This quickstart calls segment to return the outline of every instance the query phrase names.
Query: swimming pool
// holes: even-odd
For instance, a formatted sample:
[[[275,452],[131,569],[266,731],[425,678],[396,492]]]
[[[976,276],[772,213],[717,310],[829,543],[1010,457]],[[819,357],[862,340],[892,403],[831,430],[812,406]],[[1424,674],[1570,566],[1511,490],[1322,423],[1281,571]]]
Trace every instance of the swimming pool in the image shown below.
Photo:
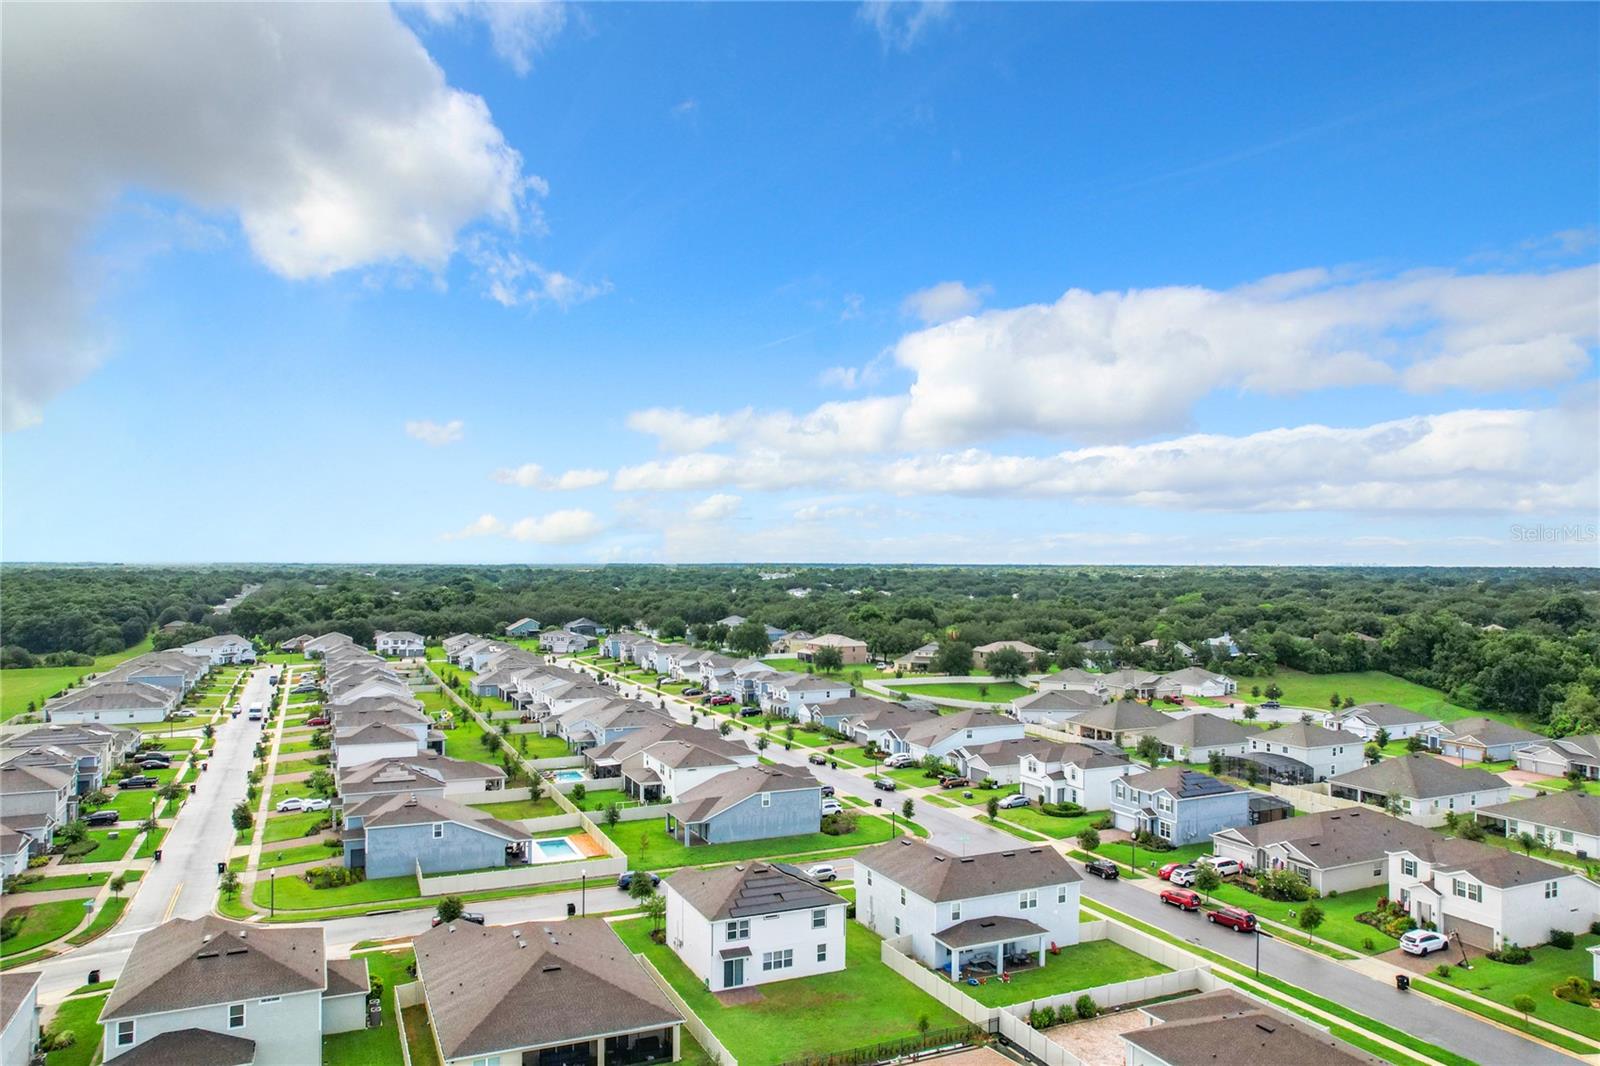
[[[553,779],[558,782],[575,782],[584,780],[585,776],[584,771],[573,769],[556,770],[553,774]]]
[[[580,854],[568,839],[547,839],[534,841],[537,848],[537,855],[533,858],[537,862],[558,862],[581,858]]]

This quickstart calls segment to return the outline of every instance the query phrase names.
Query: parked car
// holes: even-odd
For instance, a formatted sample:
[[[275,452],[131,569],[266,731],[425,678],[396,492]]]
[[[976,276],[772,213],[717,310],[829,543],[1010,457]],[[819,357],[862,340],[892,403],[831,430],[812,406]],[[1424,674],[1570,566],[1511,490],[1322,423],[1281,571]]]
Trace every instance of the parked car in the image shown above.
[[[304,800],[301,810],[308,812],[329,810],[331,805],[329,800],[325,798],[309,798]]]
[[[756,707],[747,707],[739,710],[739,717],[746,718],[759,717],[762,713],[761,709]]]
[[[1117,880],[1120,876],[1120,871],[1116,864],[1106,859],[1095,859],[1085,863],[1085,869],[1088,873],[1106,880]]]
[[[704,690],[697,687],[691,687],[684,690],[682,695],[686,697],[696,697],[704,694]]]
[[[1163,902],[1189,912],[1198,911],[1201,905],[1201,898],[1198,893],[1191,890],[1179,888],[1166,888],[1160,894],[1160,898]]]
[[[973,784],[968,778],[959,776],[950,776],[940,779],[940,785],[941,789],[947,790],[959,788],[970,788]]]
[[[835,787],[831,785],[821,785],[821,793],[824,798],[833,797],[836,793]]]
[[[289,812],[297,812],[303,810],[305,800],[299,797],[288,797],[281,801],[276,806],[276,811],[280,813]]]
[[[617,878],[617,887],[625,891],[629,889],[632,881],[637,872],[633,871],[626,871]],[[650,873],[649,876],[653,886],[659,886],[661,878],[658,874]]]
[[[1280,701],[1275,699],[1265,700],[1261,705],[1263,709],[1277,709],[1281,707]]]
[[[145,775],[133,775],[123,779],[117,787],[124,789],[138,789],[153,788],[158,785],[157,778]]]
[[[1164,881],[1170,880],[1173,872],[1185,864],[1178,862],[1171,862],[1162,866],[1158,871],[1158,878]]]
[[[1400,946],[1406,953],[1421,957],[1436,951],[1444,950],[1449,947],[1449,939],[1439,932],[1419,929],[1414,929],[1403,934],[1399,939]]]
[[[90,826],[104,826],[117,824],[121,816],[115,809],[103,809],[89,813],[84,820]]]
[[[808,755],[808,763],[815,765],[827,765],[828,761],[827,757],[823,754],[819,752],[813,752]]]
[[[329,719],[325,716],[318,716],[307,719],[306,726],[325,726],[329,724]]]
[[[892,779],[879,777],[872,782],[875,789],[892,792],[897,790],[897,782]]]
[[[836,880],[838,875],[835,867],[830,864],[819,864],[807,869],[807,876],[818,882],[826,882]]]
[[[485,919],[484,915],[478,912],[462,912],[459,920],[481,925],[485,925]],[[442,919],[438,916],[434,915],[431,920],[431,926],[436,927],[442,923]]]
[[[1207,914],[1208,921],[1229,927],[1241,932],[1247,933],[1257,931],[1257,920],[1253,913],[1238,907],[1225,906]]]
[[[916,761],[909,753],[902,752],[890,755],[884,759],[883,765],[888,768],[902,768],[914,765]]]
[[[1212,866],[1223,878],[1241,875],[1244,871],[1243,864],[1236,859],[1211,856],[1202,856],[1199,861],[1204,864]]]
[[[835,799],[824,799],[821,804],[821,813],[825,815],[840,813],[843,809],[842,803]]]
[[[166,757],[148,756],[139,760],[138,764],[141,769],[151,770],[160,769],[170,769],[171,765],[170,760]]]
[[[712,697],[707,701],[708,705],[717,706],[726,706],[736,703],[735,698],[731,695],[723,693]]]
[[[1187,887],[1194,885],[1197,877],[1198,869],[1195,865],[1183,864],[1174,869],[1168,879],[1174,885]]]
[[[1001,809],[1012,809],[1030,806],[1030,800],[1025,796],[1020,793],[1014,793],[1001,799],[998,804]]]

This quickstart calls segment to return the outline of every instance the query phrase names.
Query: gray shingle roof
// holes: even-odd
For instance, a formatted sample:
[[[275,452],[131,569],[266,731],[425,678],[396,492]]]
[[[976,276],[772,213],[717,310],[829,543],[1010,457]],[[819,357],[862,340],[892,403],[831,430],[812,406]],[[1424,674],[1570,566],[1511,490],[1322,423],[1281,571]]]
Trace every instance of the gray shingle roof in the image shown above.
[[[1356,705],[1339,712],[1338,719],[1358,716],[1368,721],[1375,727],[1384,728],[1401,725],[1419,724],[1439,720],[1383,701]]]
[[[950,948],[961,949],[1026,936],[1045,934],[1047,930],[1036,923],[1025,919],[997,915],[970,919],[955,924],[935,933],[934,937]]]
[[[276,995],[323,989],[326,984],[326,960],[321,927],[275,928],[229,921],[212,915],[197,919],[174,919],[140,935],[101,1014],[101,1021]]]
[[[1478,813],[1491,815],[1593,835],[1600,835],[1600,797],[1587,793],[1559,792],[1522,800],[1478,808]]]
[[[106,1061],[108,1066],[175,1066],[250,1066],[255,1060],[255,1042],[249,1039],[205,1029],[188,1028],[161,1033]]]
[[[452,822],[515,842],[531,839],[531,834],[519,826],[493,817],[480,810],[440,798],[423,795],[397,794],[385,796],[376,796],[347,807],[345,813],[347,820],[354,815],[362,819],[362,830],[438,822]]]
[[[675,803],[665,811],[684,823],[701,822],[758,793],[808,789],[818,789],[820,811],[820,785],[808,771],[799,767],[763,766],[744,767],[723,773],[683,793]]]
[[[7,976],[4,982],[0,982],[0,1030],[7,1028],[29,994],[38,983],[42,975],[36,971],[20,972]]]
[[[847,902],[788,864],[758,862],[704,869],[684,868],[673,874],[666,883],[700,914],[712,921],[842,905]]]
[[[1253,848],[1284,843],[1303,857],[1312,867],[1323,869],[1384,858],[1390,851],[1430,843],[1437,836],[1431,830],[1375,810],[1352,808],[1303,815],[1255,825],[1229,828],[1216,835],[1241,839]]]
[[[1196,713],[1170,722],[1154,731],[1154,735],[1162,742],[1170,746],[1195,747],[1205,747],[1240,744],[1250,736],[1250,731],[1230,720],[1207,713]]]
[[[1145,1051],[1148,1056],[1173,1066],[1214,1066],[1218,1063],[1247,1066],[1382,1066],[1382,1061],[1325,1032],[1251,1000],[1241,1006],[1241,997],[1226,990],[1176,1002],[1189,1005],[1182,1017],[1167,1003],[1146,1009],[1149,1014],[1174,1017],[1159,1024],[1122,1033],[1123,1040]]]
[[[1392,792],[1407,798],[1430,798],[1509,787],[1501,778],[1479,769],[1461,767],[1424,753],[1413,753],[1384,760],[1329,778],[1331,784],[1387,794]]]
[[[1117,732],[1133,729],[1149,729],[1164,726],[1173,720],[1170,716],[1134,701],[1123,700],[1086,711],[1072,720],[1071,725],[1077,728],[1091,728],[1104,731]]]
[[[1046,847],[1019,846],[1013,849],[961,857],[913,838],[901,838],[858,852],[855,861],[924,898],[937,902],[958,900],[1080,881],[1080,877],[1056,851]]]
[[[1451,738],[1475,740],[1487,746],[1494,746],[1515,743],[1542,741],[1547,738],[1487,717],[1472,717],[1445,723],[1443,727]]]
[[[1293,747],[1314,748],[1335,746],[1345,744],[1361,744],[1362,740],[1358,735],[1342,731],[1331,730],[1313,723],[1295,722],[1265,730],[1259,733],[1256,738],[1264,742],[1276,743]]]
[[[357,958],[329,960],[327,964],[327,988],[323,991],[324,998],[355,994],[366,994],[370,988],[370,981],[367,958]]]

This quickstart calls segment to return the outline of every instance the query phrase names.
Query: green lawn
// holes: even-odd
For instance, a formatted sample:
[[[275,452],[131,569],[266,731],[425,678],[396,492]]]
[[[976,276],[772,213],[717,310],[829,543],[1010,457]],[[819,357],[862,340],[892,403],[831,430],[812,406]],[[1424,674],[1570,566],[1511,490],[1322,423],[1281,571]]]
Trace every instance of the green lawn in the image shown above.
[[[555,736],[541,736],[535,733],[514,734],[510,739],[519,754],[530,760],[561,757],[572,754],[565,741]]]
[[[1289,705],[1328,709],[1332,694],[1353,697],[1357,703],[1388,702],[1447,722],[1465,717],[1487,715],[1530,729],[1535,727],[1515,716],[1488,711],[1476,711],[1451,703],[1443,692],[1378,671],[1309,674],[1281,667],[1270,677],[1242,679],[1238,698],[1254,700],[1249,694],[1252,686],[1276,683],[1282,691],[1281,701]]]
[[[414,980],[406,970],[415,957],[411,951],[398,952],[368,952],[361,956],[367,960],[370,981],[383,984],[381,1027],[330,1035],[323,1037],[323,1059],[324,1063],[356,1066],[400,1066],[403,1060],[400,1044],[401,1029],[396,1007],[394,988]]]
[[[989,798],[1003,799],[1008,796],[1020,793],[1020,785],[1012,784],[996,789],[985,789],[979,788],[952,790],[947,794],[951,800],[970,806],[984,806]],[[967,798],[963,793],[969,791],[973,792],[971,798]]]
[[[877,765],[878,761],[867,756],[864,748],[857,746],[841,746],[841,742],[837,742],[829,757],[835,759],[842,763],[858,767],[871,767]]]
[[[104,1030],[97,1020],[109,996],[108,994],[64,1001],[51,1022],[50,1031],[71,1031],[76,1039],[70,1047],[48,1053],[45,1066],[88,1066],[99,1058]]]
[[[418,896],[416,877],[410,876],[374,879],[336,888],[314,889],[299,876],[283,876],[274,878],[260,877],[254,885],[251,898],[256,907],[266,911],[275,902],[277,911],[314,910],[413,898]]]
[[[612,925],[630,949],[647,957],[738,1061],[749,1063],[768,1063],[821,1055],[916,1035],[919,1018],[926,1017],[932,1030],[963,1024],[956,1014],[898,976],[880,961],[880,939],[858,923],[846,922],[846,968],[841,971],[757,986],[758,1001],[727,1007],[711,994],[669,947],[649,940],[649,920],[636,919]]]
[[[497,818],[515,820],[549,816],[564,813],[554,800],[547,795],[538,800],[522,800],[488,803],[479,803],[470,805]]]
[[[412,1066],[439,1066],[439,1059],[428,1016],[427,1007],[421,1004],[403,1009],[402,1018],[404,1033]]]
[[[89,831],[87,838],[95,842],[97,847],[86,854],[74,857],[63,857],[60,864],[106,862],[121,859],[127,852],[138,832],[137,827],[132,824],[115,829],[99,829]],[[111,834],[117,834],[114,840]]]
[[[326,748],[316,748],[309,738],[301,740],[284,740],[277,749],[279,755],[306,752],[319,752],[326,751]]]
[[[84,873],[45,877],[38,881],[25,884],[19,884],[7,890],[12,893],[20,894],[81,888],[85,890],[96,889],[109,879],[110,874],[105,872],[98,873]]]
[[[1586,934],[1578,937],[1574,949],[1563,950],[1548,946],[1533,949],[1534,961],[1524,965],[1509,965],[1482,958],[1473,959],[1473,970],[1465,971],[1453,966],[1447,985],[1469,991],[1509,1007],[1515,996],[1525,993],[1533,997],[1538,1006],[1533,1017],[1594,1039],[1600,1039],[1600,1011],[1575,1005],[1554,997],[1553,990],[1570,976],[1591,977],[1592,957],[1586,949],[1600,943],[1600,937]]]
[[[569,795],[569,799],[581,810],[588,812],[601,811],[614,802],[621,808],[640,806],[640,802],[629,798],[619,789],[605,789],[603,790],[588,790],[581,799]]]
[[[1046,965],[1013,974],[1010,983],[992,979],[978,986],[963,984],[960,990],[987,1006],[1004,1006],[1112,983],[1157,975],[1170,972],[1170,968],[1109,940],[1096,940],[1062,948],[1059,955],[1046,955]]]
[[[1005,829],[1007,823],[1060,840],[1073,838],[1106,815],[1105,811],[1088,812],[1082,815],[1069,817],[1059,817],[1045,814],[1032,806],[1001,811],[998,828]],[[984,821],[989,821],[985,814]]]
[[[48,667],[0,670],[0,722],[25,712],[30,701],[41,707],[44,701],[88,674],[102,672],[134,656],[151,650],[152,643],[149,637],[134,647],[118,653],[97,657],[91,666],[83,667]]]
[[[443,730],[445,741],[445,755],[452,758],[494,765],[499,765],[500,750],[498,745],[494,748],[485,748],[480,738],[484,735],[484,730],[474,719],[464,714],[457,720],[454,729]],[[566,754],[564,744],[562,753]]]
[[[315,798],[322,797],[322,793],[317,793],[312,789],[308,780],[299,781],[274,781],[269,800],[269,807],[275,808],[280,801],[290,798]]]
[[[785,658],[764,658],[763,662],[775,670],[794,672],[804,674],[810,672],[822,676],[845,680],[850,680],[857,672],[865,680],[888,678],[894,677],[892,671],[884,671],[865,664],[844,666],[839,670],[827,674],[816,671],[812,665],[793,657]]]
[[[168,832],[167,828],[158,826],[154,832],[146,835],[135,855],[139,859],[153,858],[154,851],[162,847],[164,839]]]
[[[1589,863],[1578,859],[1574,853],[1559,850],[1536,844],[1531,851],[1531,855],[1546,861],[1568,866],[1581,871],[1587,871]],[[1516,853],[1525,854],[1520,842],[1500,833],[1486,832],[1481,842]]]
[[[1543,789],[1549,792],[1557,792],[1568,791],[1568,782],[1564,779],[1552,778],[1537,780],[1531,783],[1531,787]],[[1592,795],[1600,795],[1600,781],[1594,780],[1584,780],[1582,784],[1582,790]]]
[[[1355,915],[1373,909],[1379,897],[1386,895],[1386,887],[1375,886],[1370,888],[1315,900],[1325,915],[1325,921],[1315,932],[1315,939],[1335,944],[1361,954],[1372,954],[1390,950],[1398,946],[1398,941],[1375,928],[1355,920]],[[1225,884],[1212,894],[1213,901],[1241,907],[1262,917],[1296,928],[1296,919],[1291,913],[1298,914],[1305,903],[1268,900],[1233,884]],[[1374,946],[1370,951],[1362,945],[1369,937]]]
[[[303,812],[268,816],[263,836],[263,844],[310,835],[313,831],[312,827],[330,817],[330,812]]]
[[[81,931],[68,938],[68,942],[74,945],[81,946],[97,938],[116,924],[120,919],[129,902],[126,896],[109,898],[94,914],[90,924]]]
[[[259,869],[266,869],[308,862],[317,862],[325,860],[332,862],[342,862],[342,848],[332,848],[320,843],[314,843],[274,850],[264,845],[260,854]]]
[[[934,700],[942,698],[988,703],[1006,703],[1032,694],[1034,690],[1013,682],[994,681],[984,684],[968,682],[915,684],[907,684],[891,689],[904,696]]]
[[[31,950],[71,932],[84,918],[86,912],[82,900],[69,899],[36,904],[25,908],[14,908],[6,915],[25,914],[22,923],[16,934],[0,942],[0,957],[9,956]]]
[[[630,868],[655,870],[686,865],[704,865],[748,859],[796,855],[836,849],[857,848],[891,839],[890,822],[882,817],[859,815],[855,833],[844,836],[831,836],[821,832],[761,840],[688,847],[666,836],[663,820],[619,823],[615,828],[606,830],[607,835],[628,854]]]

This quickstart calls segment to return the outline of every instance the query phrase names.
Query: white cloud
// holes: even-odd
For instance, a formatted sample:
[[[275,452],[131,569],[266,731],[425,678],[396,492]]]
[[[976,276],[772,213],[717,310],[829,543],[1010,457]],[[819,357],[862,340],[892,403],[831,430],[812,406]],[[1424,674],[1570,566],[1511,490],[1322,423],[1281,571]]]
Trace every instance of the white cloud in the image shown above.
[[[915,45],[931,27],[945,20],[950,15],[950,4],[945,0],[867,0],[858,9],[858,17],[876,31],[885,47],[906,51]]]
[[[545,490],[574,490],[593,487],[604,483],[610,476],[607,471],[598,469],[573,469],[553,477],[547,474],[539,464],[530,463],[514,468],[502,468],[493,472],[493,480],[502,484]]]
[[[686,98],[674,105],[670,110],[671,115],[676,118],[690,118],[698,109],[698,101],[693,98]]]
[[[902,313],[915,317],[927,325],[937,325],[975,312],[982,304],[984,298],[990,291],[988,286],[970,288],[960,281],[946,281],[913,293],[906,297],[901,306]]]
[[[503,306],[554,304],[563,310],[611,292],[611,281],[583,282],[558,271],[551,270],[513,250],[503,248],[496,242],[487,241],[474,244],[468,256],[484,279],[489,297]]]
[[[846,293],[843,298],[843,308],[840,313],[840,321],[848,321],[860,318],[863,314],[864,296],[858,293]]]
[[[540,516],[525,517],[509,525],[494,515],[486,513],[459,530],[441,535],[441,539],[449,541],[483,537],[502,537],[516,541],[542,543],[572,543],[592,539],[604,530],[603,523],[590,511],[579,509],[563,509]]]
[[[94,292],[80,256],[94,223],[125,190],[176,199],[214,217],[235,217],[253,253],[270,271],[289,279],[323,278],[355,267],[443,269],[455,250],[459,231],[479,219],[513,232],[522,224],[528,184],[520,154],[508,146],[480,97],[453,89],[411,31],[383,4],[34,5],[8,10],[0,60],[3,79],[4,290],[3,294],[4,422],[9,429],[36,423],[47,401],[91,372],[111,351],[105,327],[93,320]]]
[[[432,22],[439,25],[449,25],[471,20],[481,21],[488,27],[494,52],[520,76],[525,76],[531,69],[533,59],[566,25],[566,6],[562,3],[543,0],[463,0],[427,0],[415,6]]]
[[[741,500],[736,494],[712,494],[689,508],[688,515],[691,520],[705,522],[725,520],[737,513]]]
[[[429,420],[419,420],[407,421],[404,427],[406,435],[434,447],[440,446],[456,442],[462,439],[464,428],[462,420],[457,419],[444,423],[439,423]]]

